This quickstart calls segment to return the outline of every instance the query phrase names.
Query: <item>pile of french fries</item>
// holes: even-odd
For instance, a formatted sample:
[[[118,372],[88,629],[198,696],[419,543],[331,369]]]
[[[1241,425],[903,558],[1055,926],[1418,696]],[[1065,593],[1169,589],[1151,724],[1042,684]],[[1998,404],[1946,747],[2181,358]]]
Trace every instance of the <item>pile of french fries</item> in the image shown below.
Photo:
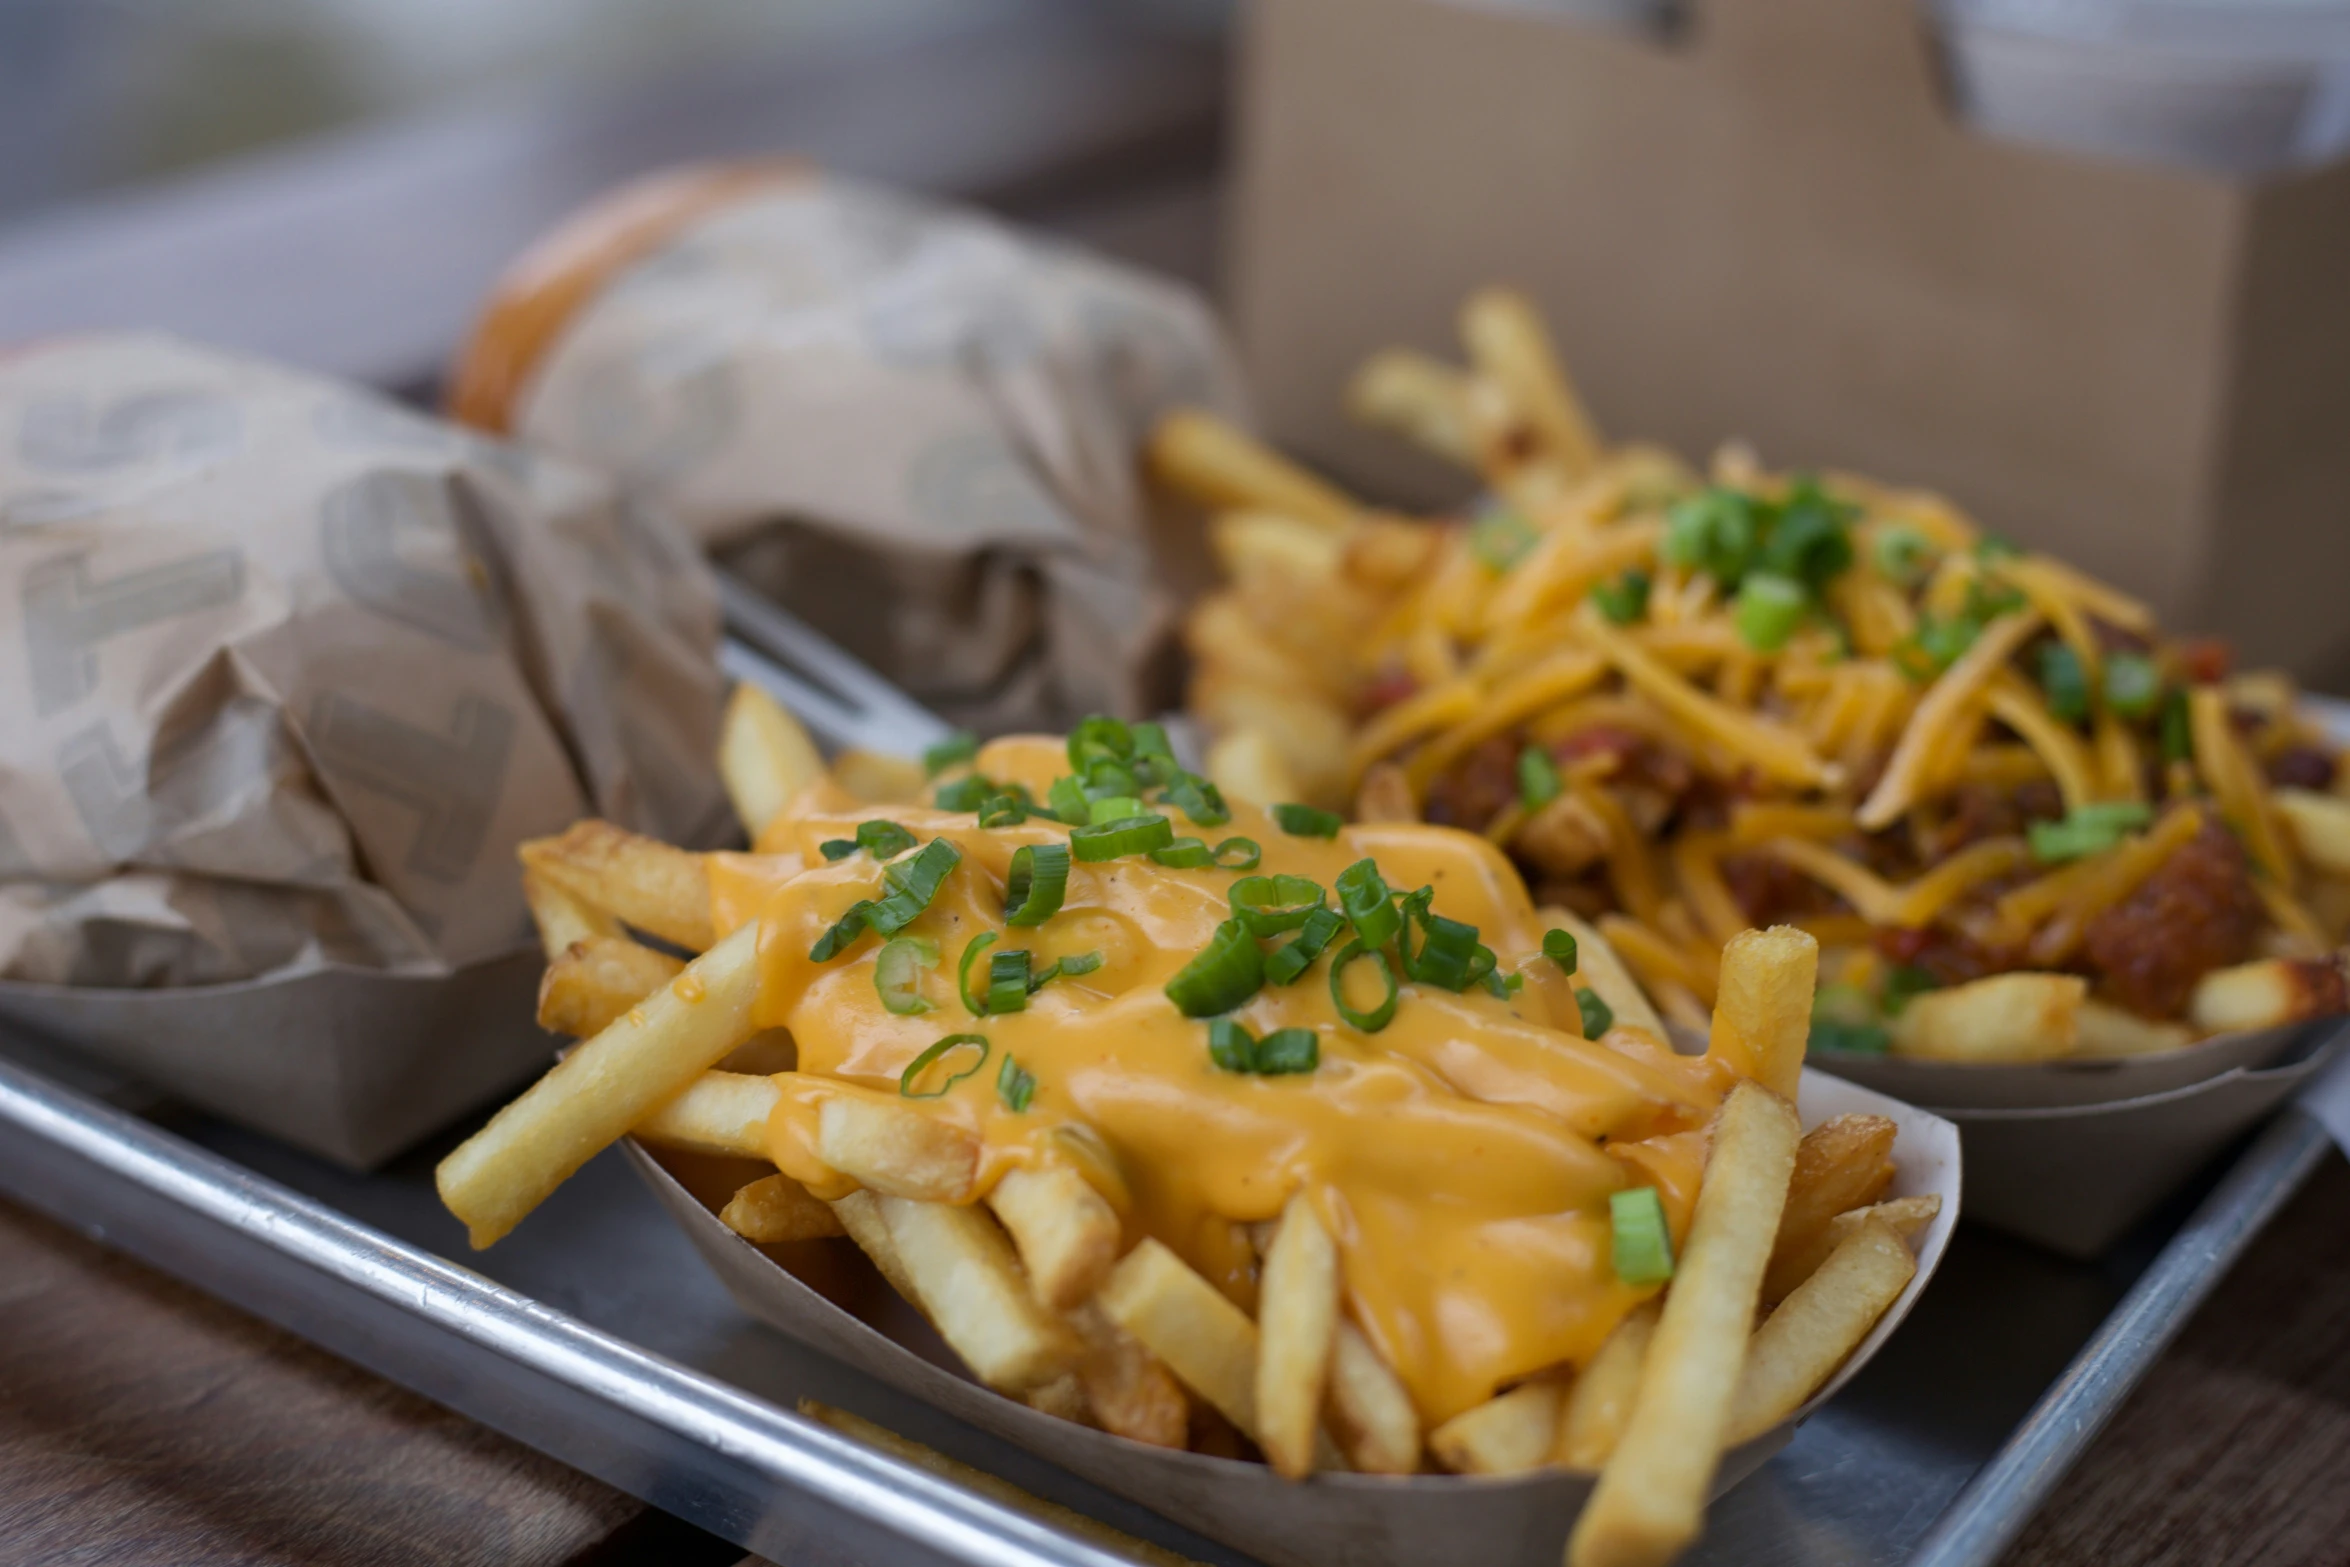
[[[1942,498],[1849,476],[1768,474],[1742,446],[1725,448],[1702,477],[1663,450],[1603,444],[1529,303],[1491,288],[1470,297],[1459,318],[1466,368],[1402,349],[1373,356],[1347,392],[1351,413],[1479,476],[1486,498],[1470,516],[1417,520],[1375,510],[1211,416],[1181,411],[1163,420],[1149,456],[1157,480],[1211,508],[1210,538],[1229,582],[1190,615],[1191,707],[1213,736],[1212,773],[1376,819],[1442,819],[1503,844],[1543,895],[1593,916],[1673,1022],[1698,1029],[1716,999],[1724,944],[1750,925],[1788,920],[1816,933],[1825,950],[1822,1046],[1967,1062],[2134,1055],[2343,1010],[2343,938],[2350,925],[2350,775],[2279,673],[2229,674],[2217,645],[2165,642],[2145,605],[2055,560],[1989,537]],[[2100,916],[2159,897],[2163,867],[2212,823],[2223,823],[2248,855],[2258,939],[2170,981],[2117,987],[2096,944]],[[1989,800],[1997,824],[1966,823]]]
[[[822,1196],[779,1171],[743,1181],[718,1216],[749,1243],[772,1246],[846,1237],[991,1389],[1134,1442],[1263,1460],[1294,1479],[1318,1473],[1517,1475],[1554,1467],[1600,1475],[1566,1555],[1578,1567],[1664,1562],[1697,1536],[1720,1454],[1790,1417],[1847,1359],[1915,1276],[1911,1243],[1939,1211],[1935,1196],[1893,1196],[1895,1123],[1879,1116],[1841,1115],[1803,1133],[1795,1107],[1819,949],[1803,931],[1742,932],[1724,947],[1709,1053],[1734,1081],[1710,1127],[1694,1211],[1665,1284],[1621,1321],[1587,1365],[1556,1365],[1429,1429],[1405,1384],[1349,1316],[1338,1245],[1302,1192],[1242,1236],[1257,1278],[1253,1316],[1156,1236],[1129,1234],[1115,1205],[1117,1149],[1042,1169],[1014,1169],[980,1191],[968,1142],[884,1095],[854,1091],[826,1100],[817,1133],[822,1159],[850,1188]],[[792,1041],[757,1026],[759,923],[716,937],[710,859],[590,821],[521,850],[525,883],[548,957],[539,1021],[579,1041],[550,1072],[443,1161],[438,1189],[479,1247],[497,1241],[597,1152],[629,1135],[666,1150],[773,1162],[770,1124],[795,1062]],[[727,712],[720,766],[741,818],[756,833],[818,778],[876,805],[916,801],[926,781],[919,765],[853,752],[827,766],[790,714],[744,687]],[[1549,912],[1582,938],[1578,978],[1614,1018],[1604,1042],[1660,1050],[1662,1023],[1608,942],[1571,914]]]

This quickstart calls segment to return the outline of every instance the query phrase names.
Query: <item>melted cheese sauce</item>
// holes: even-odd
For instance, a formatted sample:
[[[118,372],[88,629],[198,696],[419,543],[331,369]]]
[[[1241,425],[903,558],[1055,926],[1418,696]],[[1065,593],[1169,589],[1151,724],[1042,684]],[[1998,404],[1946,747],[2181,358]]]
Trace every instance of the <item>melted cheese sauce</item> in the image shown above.
[[[1292,1192],[1307,1191],[1340,1247],[1348,1312],[1401,1376],[1428,1422],[1442,1421],[1544,1367],[1586,1362],[1618,1320],[1651,1291],[1622,1284],[1611,1271],[1608,1195],[1630,1184],[1658,1186],[1677,1242],[1685,1233],[1704,1157],[1702,1128],[1733,1079],[1729,1068],[1627,1029],[1584,1041],[1572,982],[1539,952],[1543,930],[1517,873],[1481,836],[1413,823],[1348,826],[1333,840],[1289,837],[1263,812],[1234,801],[1228,826],[1198,829],[1167,807],[1179,835],[1254,838],[1265,852],[1256,873],[1306,875],[1332,891],[1339,871],[1368,855],[1397,892],[1433,885],[1436,911],[1473,924],[1523,987],[1509,999],[1404,984],[1392,1023],[1366,1036],[1342,1021],[1330,997],[1327,955],[1290,986],[1268,985],[1234,1015],[1256,1035],[1294,1025],[1317,1033],[1321,1060],[1314,1073],[1264,1077],[1220,1071],[1209,1058],[1207,1021],[1181,1016],[1162,990],[1228,916],[1233,871],[1168,869],[1140,856],[1072,865],[1062,910],[1041,928],[1010,929],[1002,919],[1008,862],[1017,846],[1067,841],[1052,822],[982,831],[972,815],[862,804],[819,782],[761,836],[757,854],[713,857],[713,907],[720,933],[761,920],[761,1024],[790,1030],[800,1057],[769,1131],[778,1166],[826,1196],[854,1187],[815,1156],[817,1110],[830,1092],[898,1093],[900,1073],[947,1033],[985,1034],[988,1058],[938,1098],[898,1100],[968,1128],[983,1144],[974,1201],[1011,1167],[1071,1159],[1123,1214],[1131,1234],[1157,1237],[1243,1304],[1253,1306],[1255,1257],[1241,1226],[1276,1217]],[[921,975],[927,1014],[892,1015],[875,989],[877,938],[869,935],[824,965],[808,949],[854,901],[883,895],[882,867],[864,853],[826,864],[818,846],[877,816],[955,843],[965,857],[907,933],[937,940],[942,961]],[[1063,956],[1100,951],[1099,969],[1044,985],[1021,1012],[973,1019],[959,1000],[955,967],[968,942],[993,930],[996,951],[1027,948],[1037,969]],[[987,746],[975,764],[987,777],[1023,781],[1040,799],[1067,767],[1060,742],[1021,738]],[[1018,1114],[999,1101],[996,1076],[1006,1055],[1036,1079],[1032,1103]],[[1347,975],[1358,1006],[1375,996],[1360,963]]]

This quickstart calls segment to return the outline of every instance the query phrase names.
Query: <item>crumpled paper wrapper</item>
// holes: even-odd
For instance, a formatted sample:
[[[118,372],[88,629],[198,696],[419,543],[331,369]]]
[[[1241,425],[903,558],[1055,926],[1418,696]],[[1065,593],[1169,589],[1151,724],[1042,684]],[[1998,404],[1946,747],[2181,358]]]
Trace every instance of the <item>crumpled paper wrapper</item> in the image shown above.
[[[513,846],[592,812],[677,841],[705,835],[724,807],[712,767],[719,699],[715,594],[690,546],[600,478],[419,416],[360,390],[158,338],[126,336],[59,342],[0,359],[0,591],[14,607],[16,658],[0,660],[0,979],[140,989],[227,983],[332,962],[399,972],[441,972],[512,949],[529,934]]]
[[[742,1308],[757,1319],[896,1388],[1274,1567],[1420,1567],[1434,1563],[1475,1562],[1482,1567],[1554,1567],[1594,1477],[1553,1470],[1505,1479],[1428,1475],[1405,1478],[1326,1473],[1301,1484],[1284,1480],[1262,1465],[1151,1447],[1041,1413],[976,1383],[919,1317],[885,1289],[847,1291],[827,1267],[849,1243],[758,1247],[729,1231],[706,1201],[662,1164],[663,1154],[632,1141],[626,1144],[632,1163]],[[1884,1114],[1898,1123],[1892,1196],[1938,1194],[1942,1212],[1916,1239],[1917,1274],[1844,1364],[1786,1423],[1724,1454],[1714,1482],[1717,1496],[1754,1471],[1793,1438],[1796,1426],[1837,1393],[1893,1335],[1935,1273],[1955,1227],[1962,1185],[1959,1137],[1948,1122],[1874,1092],[1806,1069],[1799,1098],[1806,1128],[1842,1113]]]
[[[1064,727],[1093,710],[1146,717],[1174,696],[1173,631],[1187,570],[1206,580],[1197,540],[1151,506],[1135,461],[1156,416],[1179,403],[1242,414],[1239,372],[1210,311],[1193,292],[972,213],[826,176],[797,172],[694,219],[607,281],[568,319],[509,414],[522,441],[602,468],[669,508],[719,560],[951,721],[988,731]]]

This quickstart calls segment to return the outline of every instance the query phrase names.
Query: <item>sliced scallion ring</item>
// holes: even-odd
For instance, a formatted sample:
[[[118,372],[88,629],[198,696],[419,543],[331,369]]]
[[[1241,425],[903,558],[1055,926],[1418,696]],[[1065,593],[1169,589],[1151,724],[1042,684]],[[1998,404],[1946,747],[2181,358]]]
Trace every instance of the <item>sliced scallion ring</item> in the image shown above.
[[[1395,975],[1384,953],[1368,946],[1358,939],[1349,942],[1332,961],[1329,977],[1329,987],[1335,1009],[1348,1024],[1363,1033],[1377,1033],[1391,1022],[1398,1006],[1398,987]],[[1352,1006],[1345,993],[1345,969],[1357,959],[1368,959],[1384,987],[1383,1000],[1368,1011]]]
[[[1101,968],[1105,961],[1105,956],[1099,949],[1065,956],[1053,966],[1062,976],[1077,977],[1091,973]]]
[[[1319,1060],[1319,1035],[1311,1029],[1293,1026],[1276,1030],[1257,1039],[1254,1051],[1254,1070],[1261,1075],[1276,1075],[1310,1073],[1317,1069]]]
[[[1032,1102],[1037,1082],[1033,1074],[1020,1067],[1014,1058],[1007,1054],[999,1071],[996,1084],[998,1098],[1005,1107],[1014,1113],[1024,1113]]]
[[[1361,940],[1369,947],[1383,947],[1403,924],[1402,914],[1395,907],[1392,893],[1373,860],[1365,858],[1348,867],[1335,879],[1340,905]]]
[[[860,899],[849,907],[819,938],[810,951],[810,961],[820,963],[827,962],[860,938],[869,927],[870,917],[875,905],[871,900]]]
[[[1271,814],[1283,831],[1293,836],[1334,838],[1343,824],[1341,818],[1334,813],[1299,803],[1282,803],[1271,806]]]
[[[985,1016],[989,1009],[989,996],[972,988],[971,973],[974,963],[982,953],[999,939],[997,933],[989,931],[974,936],[966,946],[959,960],[957,981],[960,997],[967,1011],[974,1016]]]
[[[1129,793],[1090,799],[1089,804],[1089,819],[1087,825],[1096,826],[1146,815],[1145,802]]]
[[[1612,1267],[1619,1279],[1630,1285],[1660,1284],[1672,1279],[1674,1268],[1669,1230],[1659,1194],[1654,1186],[1641,1186],[1615,1192],[1610,1197]]]
[[[984,1036],[974,1033],[956,1033],[943,1037],[916,1056],[902,1072],[900,1082],[901,1097],[922,1099],[942,1097],[957,1083],[977,1072],[989,1057],[991,1047]],[[958,1049],[975,1048],[978,1054],[968,1067],[949,1075],[934,1089],[918,1092],[914,1086],[926,1069]]]
[[[1215,847],[1214,862],[1219,869],[1246,871],[1254,870],[1262,861],[1262,848],[1256,841],[1247,837],[1235,836],[1224,840]]]
[[[1007,880],[1005,917],[1008,924],[1018,927],[1039,926],[1059,910],[1064,900],[1071,859],[1069,847],[1057,844],[1023,845],[1012,855]]]
[[[1317,908],[1308,917],[1291,941],[1273,950],[1265,959],[1266,976],[1271,983],[1285,985],[1293,982],[1302,975],[1346,926],[1344,917],[1328,908]]]
[[[1070,850],[1077,860],[1099,862],[1134,854],[1143,854],[1170,846],[1174,837],[1171,824],[1165,816],[1152,814],[1131,817],[1079,828],[1071,833]]]
[[[885,1009],[895,1015],[917,1015],[934,1009],[934,1005],[920,994],[921,972],[938,964],[940,955],[937,942],[928,937],[898,936],[884,943],[876,955],[875,986]]]
[[[1073,776],[1064,776],[1053,783],[1048,792],[1048,805],[1057,820],[1070,825],[1087,825],[1090,820],[1090,806],[1081,780]]]
[[[1262,952],[1244,924],[1236,919],[1220,923],[1208,946],[1166,983],[1165,992],[1184,1016],[1209,1017],[1233,1011],[1263,987],[1264,973]]]
[[[986,800],[978,809],[978,825],[984,829],[1021,825],[1027,820],[1030,812],[1028,803],[1011,793],[999,793]]]
[[[872,928],[886,935],[894,934],[915,919],[928,907],[947,875],[961,862],[961,852],[951,841],[937,837],[912,856],[895,860],[886,867],[883,877],[891,890],[885,897],[875,902],[866,917]]]
[[[956,812],[977,812],[999,792],[997,786],[984,776],[973,773],[940,785],[934,792],[934,804],[938,809]]]
[[[1151,851],[1150,858],[1156,863],[1173,868],[1190,869],[1211,867],[1214,863],[1214,854],[1201,839],[1190,837],[1177,837],[1167,848]]]
[[[1542,942],[1542,952],[1566,974],[1572,976],[1577,970],[1579,959],[1577,939],[1571,932],[1556,927],[1545,932]]]
[[[973,760],[979,749],[978,736],[967,730],[958,730],[947,739],[925,749],[922,758],[926,776],[934,776],[950,767]]]
[[[1323,886],[1307,878],[1284,874],[1275,876],[1254,875],[1233,883],[1228,894],[1234,916],[1247,926],[1253,935],[1268,937],[1301,927],[1315,910],[1323,908],[1327,895]]]
[[[1030,989],[1030,953],[1025,948],[991,954],[985,1008],[991,1016],[1025,1010]]]
[[[1212,782],[1187,772],[1176,774],[1162,791],[1159,802],[1179,808],[1190,821],[1199,826],[1218,826],[1230,822],[1230,811],[1220,792]]]

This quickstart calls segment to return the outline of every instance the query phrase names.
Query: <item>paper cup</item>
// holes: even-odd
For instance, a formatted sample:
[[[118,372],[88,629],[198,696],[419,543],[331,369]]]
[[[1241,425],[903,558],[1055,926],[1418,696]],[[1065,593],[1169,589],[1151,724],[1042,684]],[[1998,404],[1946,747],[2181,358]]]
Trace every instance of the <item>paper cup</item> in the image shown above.
[[[891,1385],[1274,1567],[1414,1567],[1473,1558],[1484,1567],[1554,1567],[1594,1477],[1554,1471],[1507,1479],[1321,1475],[1301,1484],[1283,1481],[1262,1465],[1154,1448],[1038,1413],[973,1381],[913,1312],[883,1289],[850,1294],[808,1267],[808,1248],[757,1248],[733,1233],[646,1148],[631,1141],[630,1159],[744,1310],[762,1321]],[[1854,1375],[1897,1328],[1942,1259],[1959,1208],[1961,1155],[1956,1130],[1945,1120],[1849,1083],[1807,1070],[1801,1092],[1806,1126],[1847,1111],[1883,1114],[1899,1123],[1893,1195],[1939,1194],[1943,1212],[1917,1240],[1917,1276],[1843,1367],[1789,1422],[1725,1455],[1716,1479],[1717,1494],[1748,1475],[1789,1440],[1796,1425]],[[820,1256],[833,1257],[849,1243],[819,1244]],[[784,1257],[816,1283],[788,1270]]]

